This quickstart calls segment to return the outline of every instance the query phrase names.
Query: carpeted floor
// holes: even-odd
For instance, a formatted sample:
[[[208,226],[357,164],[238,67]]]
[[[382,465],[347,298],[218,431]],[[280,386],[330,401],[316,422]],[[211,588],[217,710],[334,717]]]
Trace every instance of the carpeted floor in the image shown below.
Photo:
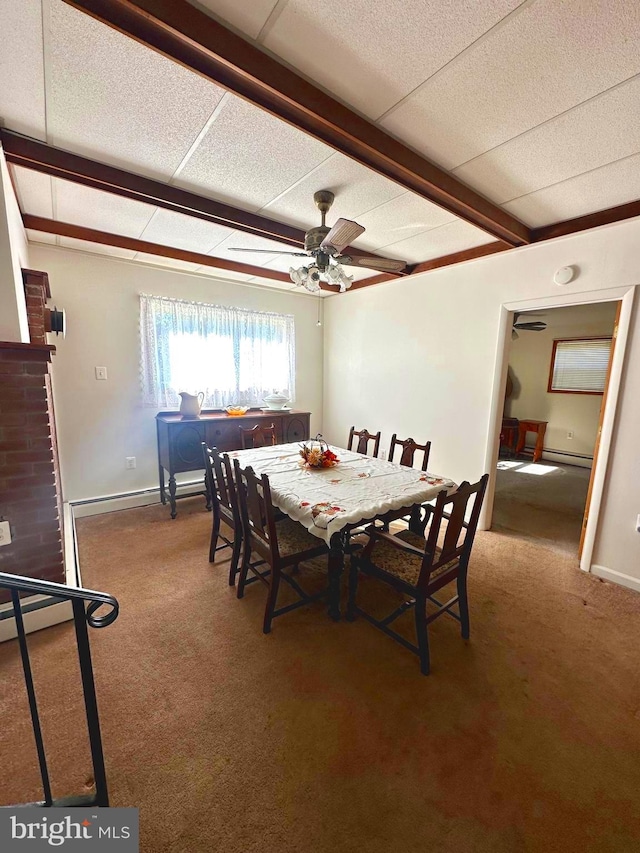
[[[112,804],[140,807],[143,853],[258,853],[519,853],[609,853],[640,850],[640,595],[579,572],[568,555],[494,532],[478,534],[470,572],[472,641],[462,642],[455,621],[441,618],[431,627],[432,675],[421,677],[415,657],[364,622],[332,624],[321,605],[279,617],[270,636],[260,633],[265,590],[254,585],[240,602],[226,583],[227,562],[211,567],[206,558],[210,519],[198,500],[182,502],[174,523],[160,505],[83,519],[77,523],[84,585],[114,593],[121,601],[121,616],[112,627],[91,632]],[[30,636],[57,794],[90,786],[70,624]],[[1,803],[38,797],[39,791],[15,642],[0,646]],[[361,584],[371,606],[385,601],[373,581]]]
[[[570,465],[541,461],[535,465],[527,460],[500,460],[496,474],[496,494],[494,506],[493,529],[506,535],[529,540],[549,548],[561,551],[576,557],[578,549],[591,469]]]

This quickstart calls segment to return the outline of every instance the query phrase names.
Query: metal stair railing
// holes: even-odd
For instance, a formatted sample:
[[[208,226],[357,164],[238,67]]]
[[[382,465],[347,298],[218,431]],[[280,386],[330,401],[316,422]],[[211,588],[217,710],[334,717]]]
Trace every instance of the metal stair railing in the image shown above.
[[[110,625],[118,618],[119,604],[115,598],[105,593],[6,573],[0,573],[0,590],[10,590],[23,671],[42,783],[44,799],[40,802],[19,804],[48,807],[93,806],[108,807],[108,792],[89,639],[88,626],[99,629]],[[27,641],[21,598],[21,594],[51,596],[61,602],[71,601],[87,725],[95,785],[95,793],[87,795],[73,795],[53,799]],[[100,616],[97,611],[104,607],[110,608]]]

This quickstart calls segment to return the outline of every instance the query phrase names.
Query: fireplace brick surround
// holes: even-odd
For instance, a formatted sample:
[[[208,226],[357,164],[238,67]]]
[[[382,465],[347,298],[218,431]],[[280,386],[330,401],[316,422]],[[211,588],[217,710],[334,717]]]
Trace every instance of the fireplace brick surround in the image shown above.
[[[51,389],[51,360],[56,348],[46,343],[47,317],[46,300],[50,294],[47,274],[23,269],[31,343],[0,342],[0,519],[9,520],[12,540],[11,544],[0,548],[0,569],[6,572],[65,583],[62,528],[62,504],[55,432],[55,422]]]

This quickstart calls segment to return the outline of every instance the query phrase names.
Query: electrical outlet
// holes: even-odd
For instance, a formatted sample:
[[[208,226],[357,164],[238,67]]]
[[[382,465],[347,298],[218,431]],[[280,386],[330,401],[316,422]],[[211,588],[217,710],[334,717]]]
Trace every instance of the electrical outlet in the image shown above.
[[[8,521],[0,521],[0,546],[8,545],[11,544],[11,537],[10,526]]]
[[[126,457],[125,461],[125,465],[126,469],[135,469],[136,467],[136,457],[132,456],[133,457]]]
[[[567,432],[567,439],[573,439],[574,437],[574,431],[570,430],[568,431]]]
[[[107,380],[107,368],[103,366],[95,366],[95,376],[96,380]]]

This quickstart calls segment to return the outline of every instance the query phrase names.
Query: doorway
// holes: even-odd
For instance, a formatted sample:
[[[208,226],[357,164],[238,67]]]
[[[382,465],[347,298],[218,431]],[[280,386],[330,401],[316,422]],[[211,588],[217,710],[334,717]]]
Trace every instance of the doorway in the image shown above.
[[[596,452],[607,375],[619,307],[619,301],[613,301],[552,308],[541,311],[514,312],[499,453],[495,474],[495,497],[492,529],[508,536],[535,541],[548,547],[577,557],[579,550],[594,458]]]
[[[495,472],[498,461],[499,438],[502,426],[511,338],[515,312],[541,311],[565,306],[617,301],[621,304],[616,341],[610,363],[608,388],[600,426],[598,451],[594,459],[588,496],[586,518],[583,530],[583,545],[580,557],[580,570],[591,571],[592,559],[610,449],[612,440],[615,417],[636,286],[624,286],[579,293],[565,294],[503,303],[500,309],[489,426],[485,456],[485,471]],[[492,525],[496,478],[491,476],[478,529],[489,530]]]

